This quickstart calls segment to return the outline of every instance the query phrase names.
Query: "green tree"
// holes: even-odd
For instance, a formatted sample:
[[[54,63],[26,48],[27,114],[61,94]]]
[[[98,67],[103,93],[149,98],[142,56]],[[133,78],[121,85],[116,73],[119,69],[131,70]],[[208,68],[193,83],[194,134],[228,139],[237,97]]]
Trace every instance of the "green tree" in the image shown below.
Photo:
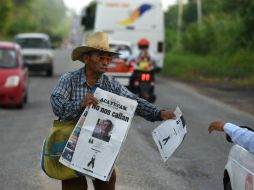
[[[243,20],[243,28],[240,41],[240,46],[243,48],[247,48],[253,50],[254,50],[254,33],[253,35],[254,27],[254,4],[253,0],[243,0],[245,1],[239,0],[234,0],[234,3],[231,2],[233,1],[228,0],[224,0],[223,6],[223,10],[228,14],[236,16],[241,16]]]
[[[33,17],[33,22],[37,24],[36,28],[38,32],[44,32],[49,34],[55,44],[59,44],[59,43],[63,38],[63,37],[67,35],[68,31],[66,26],[69,24],[66,22],[70,20],[66,18],[66,12],[67,10],[63,2],[63,0],[35,0],[32,4],[32,14],[37,16]]]
[[[8,23],[11,17],[11,13],[14,7],[13,6],[12,2],[8,0],[0,0],[0,28],[1,28],[0,33],[0,37],[5,35],[7,27],[7,23]]]
[[[243,30],[242,36],[244,36],[243,40],[242,41],[243,47],[253,50],[254,50],[254,32],[253,34],[254,28],[254,2],[252,1],[251,1],[248,6],[247,8],[246,6],[245,12],[243,16],[244,28],[244,32]]]
[[[0,8],[0,12],[1,20],[0,26],[2,29],[0,35],[5,36],[5,38],[11,38],[18,33],[27,32],[42,32],[47,33],[55,40],[60,41],[65,36],[67,36],[69,29],[70,23],[70,19],[66,16],[67,9],[64,5],[63,0],[10,0],[12,1],[6,0],[1,0]]]

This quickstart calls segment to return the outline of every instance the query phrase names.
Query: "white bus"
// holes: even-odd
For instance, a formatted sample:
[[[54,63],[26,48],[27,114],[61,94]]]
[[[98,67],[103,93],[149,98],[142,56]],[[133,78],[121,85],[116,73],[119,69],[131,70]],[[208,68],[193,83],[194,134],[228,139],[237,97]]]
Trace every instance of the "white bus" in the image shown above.
[[[163,66],[164,54],[164,16],[162,8],[162,2],[159,0],[98,0],[93,2],[87,7],[83,9],[82,16],[82,24],[85,30],[84,33],[85,38],[90,32],[97,31],[101,31],[105,32],[109,34],[110,39],[115,40],[122,40],[131,42],[133,46],[137,48],[136,44],[140,38],[147,38],[150,42],[150,49],[153,53],[157,61],[157,65],[160,70]]]

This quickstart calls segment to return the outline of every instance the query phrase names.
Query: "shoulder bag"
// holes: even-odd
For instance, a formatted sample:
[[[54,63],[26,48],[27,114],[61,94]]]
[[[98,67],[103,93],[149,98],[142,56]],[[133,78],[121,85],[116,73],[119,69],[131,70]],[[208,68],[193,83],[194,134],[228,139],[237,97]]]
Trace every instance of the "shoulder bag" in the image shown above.
[[[73,130],[78,120],[65,121],[55,120],[54,121],[50,133],[44,140],[41,155],[41,167],[43,171],[44,171],[46,175],[52,178],[60,180],[65,180],[82,176],[83,175],[65,166],[59,162],[59,159],[69,138],[69,137]]]

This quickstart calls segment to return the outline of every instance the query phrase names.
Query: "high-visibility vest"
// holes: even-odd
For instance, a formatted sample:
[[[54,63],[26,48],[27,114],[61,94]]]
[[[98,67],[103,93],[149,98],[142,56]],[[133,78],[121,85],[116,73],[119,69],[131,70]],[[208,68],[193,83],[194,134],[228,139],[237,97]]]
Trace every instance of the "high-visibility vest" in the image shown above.
[[[151,71],[152,69],[152,63],[151,58],[148,53],[149,52],[140,52],[140,53],[137,59],[137,70],[144,71]]]

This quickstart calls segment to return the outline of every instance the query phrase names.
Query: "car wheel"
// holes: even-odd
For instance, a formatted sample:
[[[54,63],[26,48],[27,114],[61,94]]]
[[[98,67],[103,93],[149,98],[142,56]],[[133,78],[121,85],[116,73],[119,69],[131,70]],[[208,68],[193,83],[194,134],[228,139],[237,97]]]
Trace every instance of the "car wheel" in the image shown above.
[[[26,104],[28,101],[28,94],[26,90],[25,93],[25,94],[21,102],[15,106],[19,109],[23,109],[25,103]]]
[[[16,106],[18,109],[23,109],[24,107],[24,100]]]
[[[51,68],[46,71],[46,75],[50,77],[53,76],[53,68]]]
[[[28,100],[28,94],[26,92],[24,99],[24,103],[27,104]]]
[[[232,190],[231,183],[229,180],[225,185],[224,189],[227,190]]]
[[[226,169],[224,172],[223,182],[224,188],[224,190],[232,190],[232,188],[230,178],[228,173]]]

